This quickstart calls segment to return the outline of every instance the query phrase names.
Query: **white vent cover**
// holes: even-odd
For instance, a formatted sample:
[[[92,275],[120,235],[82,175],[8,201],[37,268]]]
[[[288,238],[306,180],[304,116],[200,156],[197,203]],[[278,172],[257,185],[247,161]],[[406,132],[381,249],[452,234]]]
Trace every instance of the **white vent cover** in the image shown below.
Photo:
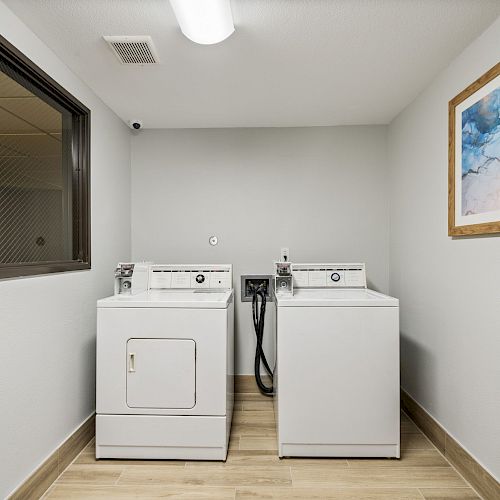
[[[159,64],[159,59],[151,37],[149,36],[103,36],[104,39],[109,45],[119,60],[123,64],[141,65],[148,64]]]

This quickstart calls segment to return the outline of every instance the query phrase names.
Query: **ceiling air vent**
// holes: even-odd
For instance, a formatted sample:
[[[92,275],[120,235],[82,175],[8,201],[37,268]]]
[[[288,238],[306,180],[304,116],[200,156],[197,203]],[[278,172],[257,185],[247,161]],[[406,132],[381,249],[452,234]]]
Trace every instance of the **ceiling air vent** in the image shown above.
[[[159,59],[151,37],[149,36],[103,36],[104,39],[109,45],[121,63],[129,65],[159,64]]]

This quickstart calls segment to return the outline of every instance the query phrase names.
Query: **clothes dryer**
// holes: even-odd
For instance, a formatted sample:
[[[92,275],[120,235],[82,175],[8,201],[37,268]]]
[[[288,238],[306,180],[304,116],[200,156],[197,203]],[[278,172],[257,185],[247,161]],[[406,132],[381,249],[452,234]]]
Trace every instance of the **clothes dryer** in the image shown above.
[[[232,270],[231,265],[150,265],[147,290],[134,294],[120,293],[97,302],[97,389],[96,458],[226,460],[230,432],[234,397],[234,348]]]

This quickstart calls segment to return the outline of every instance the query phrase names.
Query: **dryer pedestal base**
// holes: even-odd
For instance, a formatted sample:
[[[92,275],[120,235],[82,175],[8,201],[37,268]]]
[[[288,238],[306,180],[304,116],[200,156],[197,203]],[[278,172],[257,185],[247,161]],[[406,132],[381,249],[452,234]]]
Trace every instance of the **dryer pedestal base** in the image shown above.
[[[96,415],[96,458],[141,459],[217,460],[226,460],[231,422],[231,418],[224,416],[173,416],[151,415]]]

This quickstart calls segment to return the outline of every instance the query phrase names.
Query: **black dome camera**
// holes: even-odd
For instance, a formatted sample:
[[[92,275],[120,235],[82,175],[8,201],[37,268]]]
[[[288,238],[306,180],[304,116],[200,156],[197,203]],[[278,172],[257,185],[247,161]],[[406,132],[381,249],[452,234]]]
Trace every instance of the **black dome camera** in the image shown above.
[[[137,120],[135,119],[129,121],[129,127],[134,130],[139,130],[143,128],[143,124],[141,120]]]

